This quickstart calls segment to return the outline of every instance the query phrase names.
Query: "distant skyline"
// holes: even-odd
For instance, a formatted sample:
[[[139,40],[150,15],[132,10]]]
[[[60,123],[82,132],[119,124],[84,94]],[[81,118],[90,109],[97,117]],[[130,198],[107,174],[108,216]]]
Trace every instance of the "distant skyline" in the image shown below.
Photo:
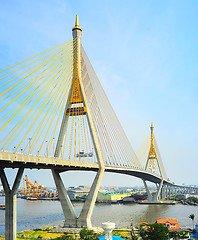
[[[79,15],[80,26],[83,30],[82,35],[82,44],[121,123],[135,151],[139,148],[150,132],[150,123],[154,122],[155,134],[167,175],[171,181],[180,184],[197,184],[198,159],[197,155],[198,137],[198,70],[197,66],[198,58],[198,49],[197,45],[198,33],[197,27],[198,17],[198,2],[194,0],[188,1],[181,0],[169,1],[147,1],[143,0],[135,1],[96,1],[40,0],[28,1],[22,0],[1,1],[0,16],[0,70],[35,55],[72,38],[72,30],[75,20],[75,14]],[[63,177],[66,187],[80,185],[91,185],[95,173],[81,172],[64,172]],[[137,185],[142,185],[142,181],[136,178],[123,175],[105,173],[102,185],[130,186]],[[29,176],[30,181],[37,180],[41,185],[50,186],[55,185],[50,171],[40,170],[24,170]],[[12,170],[7,170],[11,181],[13,178]]]

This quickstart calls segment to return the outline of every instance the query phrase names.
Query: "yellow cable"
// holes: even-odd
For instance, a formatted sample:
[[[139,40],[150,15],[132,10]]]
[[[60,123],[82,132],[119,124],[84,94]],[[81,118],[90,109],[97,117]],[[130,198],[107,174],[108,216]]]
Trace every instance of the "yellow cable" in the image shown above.
[[[81,115],[81,122],[80,120],[81,126],[81,130],[82,144],[83,152],[85,152],[84,147],[84,143],[83,134],[82,123],[83,115]],[[83,156],[83,160],[85,161],[85,153]]]
[[[18,149],[26,136],[30,130],[30,128],[34,125],[35,121],[36,120],[34,120],[30,127],[23,138],[19,145],[17,146],[16,151]],[[50,92],[50,94],[48,96],[55,90],[53,88]],[[56,76],[55,74],[55,76],[54,79]],[[57,72],[57,74],[58,74],[58,73]],[[48,110],[49,112],[49,109]],[[43,144],[42,143],[42,145],[43,145]],[[39,150],[39,152],[40,152],[40,151]]]
[[[34,105],[31,108],[25,115],[18,123],[9,133],[2,141],[0,144],[6,139],[8,135],[12,132],[12,134],[4,145],[3,148],[4,148],[15,133],[19,128],[26,118],[26,116],[28,116],[30,112],[36,104],[40,99],[43,96],[41,95]],[[10,143],[6,149],[8,149],[8,148],[11,144],[16,138],[23,129],[26,126],[30,119],[28,121],[23,127],[17,135],[16,133],[16,135],[12,141]],[[14,150],[17,151],[19,146]],[[46,89],[43,94],[48,90],[49,89]],[[34,112],[33,115],[37,113],[35,112]],[[13,131],[14,129],[14,133]]]
[[[57,62],[56,60],[60,59],[65,52],[67,52],[66,56],[71,53],[72,53],[72,49],[69,51],[64,49],[65,51],[62,50],[58,52],[52,56],[46,59],[40,63],[31,68],[27,70],[21,74],[17,76],[10,80],[12,80],[16,78],[21,75],[22,75],[27,72],[31,69],[35,68],[36,66],[40,66],[38,67],[33,71],[29,74],[23,78],[15,84],[13,85],[9,88],[3,91],[0,95],[1,96],[2,96],[14,87],[23,81],[34,73],[39,70],[43,67],[46,66],[47,62],[49,65],[49,63],[54,61]],[[20,89],[26,85],[30,82],[31,82],[32,79],[31,79],[22,86],[20,88],[16,90],[15,90],[14,94],[16,92]],[[40,75],[48,69],[48,68],[42,71],[39,75]],[[1,101],[1,102],[4,101],[7,97],[6,98]],[[58,54],[61,53],[59,57],[58,55],[57,57]],[[9,95],[11,96],[13,93],[11,94]],[[56,56],[57,56],[56,58],[55,56]]]
[[[75,132],[74,145],[74,159],[76,159],[76,115],[75,117]]]
[[[27,61],[42,54],[51,50],[66,43],[71,41],[71,38],[70,40],[56,46],[52,48],[41,53],[29,58],[18,63],[9,67],[2,70],[0,72],[2,72],[15,66]]]
[[[57,156],[60,142],[60,137],[62,133],[63,129],[63,122],[65,121],[66,113],[66,111],[65,113],[63,119],[61,126],[60,132],[59,135],[57,144],[56,149],[55,156]],[[73,84],[71,84],[69,96],[71,92],[73,87],[72,88]],[[67,101],[67,104],[65,108],[65,112],[66,110],[67,110],[68,106],[69,101],[68,103]],[[74,45],[73,52],[77,46],[77,45],[74,44]]]
[[[61,111],[59,115],[59,116],[54,129],[52,135],[52,139],[51,137],[52,140],[49,147],[49,152],[51,150],[52,142],[54,138],[55,134],[56,131],[55,131],[57,127],[58,122],[61,114]],[[69,73],[69,77],[68,75],[66,83],[71,80],[69,79],[70,77],[70,75],[71,71]],[[71,84],[67,84],[67,87],[65,95],[66,95],[69,88],[69,85]]]
[[[60,60],[58,59],[62,56],[59,56],[54,59],[52,58],[57,55],[59,55],[57,54],[59,53],[55,54],[51,57],[47,59],[44,63],[32,72],[26,76],[21,80],[15,84],[13,85],[9,88],[3,91],[0,95],[1,96],[2,96],[9,91],[14,87],[27,78],[37,71],[39,70],[48,63],[53,62],[51,61]],[[49,67],[44,70],[39,74],[37,76],[39,76],[43,74],[43,72],[47,71],[52,65],[52,63]],[[14,93],[18,91],[20,89],[25,85],[30,82],[31,83],[32,83],[32,79],[31,79],[21,87],[14,92]],[[2,100],[1,102],[5,100],[6,99],[8,98],[6,96],[6,98]],[[68,55],[67,53],[66,57]],[[39,77],[35,78],[37,79]],[[11,96],[13,93],[10,95]],[[36,77],[35,75],[35,77],[33,79]]]
[[[40,58],[39,58],[32,62],[27,64],[28,65],[23,66],[20,68],[6,75],[5,75],[2,77],[0,79],[2,79],[22,69],[42,59],[43,58],[44,58],[49,55],[50,55],[55,52],[58,52],[56,51],[61,49],[61,51],[67,48],[69,45],[65,45],[67,46],[62,46],[64,47],[59,48],[52,52],[45,55]],[[13,79],[11,79],[4,83],[0,85],[0,87],[1,87],[6,84],[13,80],[14,79],[16,78],[11,78]],[[44,59],[43,61],[42,61],[38,64],[33,67],[33,68],[45,61]],[[24,72],[21,74],[16,76],[17,79],[17,77],[22,75],[26,72]],[[29,68],[28,72],[30,70]]]
[[[69,118],[67,122],[67,123],[65,136],[64,141],[63,155],[64,157],[65,145],[66,140],[67,136],[68,128],[69,122]]]
[[[61,114],[61,111],[58,118],[59,119],[57,119],[55,127],[53,131],[52,138],[53,140],[54,138],[58,124]],[[69,84],[68,83],[68,87],[67,87],[65,95],[67,95],[67,92],[69,88]],[[51,141],[50,149],[51,149],[52,143]],[[71,79],[68,79],[69,82]],[[63,101],[63,105],[64,107],[64,103]],[[69,122],[69,121],[68,120],[68,122]]]
[[[78,139],[79,149],[79,153],[81,151],[80,146],[81,146],[80,143],[80,115],[78,115],[77,119],[78,117]],[[81,159],[82,158],[78,159],[81,160]],[[84,152],[83,155],[84,157]],[[80,111],[80,110],[79,109],[79,111]]]
[[[32,96],[39,88],[42,84],[43,86],[43,82],[38,86],[37,87],[34,91],[33,91],[25,98],[16,106],[8,113],[0,120],[1,121],[5,118],[19,106],[22,104],[22,105],[14,114],[13,116],[12,114],[12,119],[13,121],[15,114],[19,112],[19,114],[22,110],[20,112],[18,111],[22,108],[21,107],[25,105],[25,104]],[[49,74],[50,78],[53,73],[54,75],[54,72],[58,66],[54,67],[56,68],[53,68],[51,72],[49,72],[43,76],[37,81],[39,81],[43,78]],[[40,93],[51,81],[52,83],[52,79],[42,88],[41,89],[38,93]],[[37,95],[33,97],[34,98],[29,101],[31,101],[39,94],[35,94]],[[23,109],[30,103],[31,102],[27,103],[25,107]],[[45,81],[44,79],[44,83],[47,79],[47,77]],[[9,120],[11,120],[10,118]]]
[[[16,133],[16,131],[24,120],[24,117],[21,122],[15,131]],[[40,97],[36,102],[37,104],[38,100],[40,100]],[[15,138],[14,138],[12,142],[13,142]],[[30,112],[29,110],[28,114]],[[19,144],[18,148],[20,146]],[[17,147],[16,151],[18,149]],[[9,141],[8,139],[7,143],[8,141]],[[6,144],[4,146],[7,144],[6,142]],[[27,123],[26,122],[26,124],[27,124]],[[11,135],[11,137],[12,137],[12,136]],[[9,139],[10,139],[10,138],[9,137]],[[8,147],[9,147],[9,146],[8,145]]]
[[[60,97],[57,103],[51,112],[50,116],[48,117],[48,121],[49,121],[52,115],[52,118],[50,122],[50,125],[49,125],[45,135],[44,137],[41,145],[38,152],[40,153],[41,151],[46,138],[51,127],[51,125],[55,117],[55,114],[60,101]],[[60,93],[61,89],[62,84],[61,86],[60,84],[59,89],[57,89],[56,96],[55,94],[54,99],[49,108],[42,121],[43,122],[44,122],[46,118],[49,111],[50,109],[51,111],[51,107],[56,99],[57,99],[57,95]],[[46,126],[48,122],[47,121],[44,126],[44,124],[42,124],[43,130],[39,132],[39,136],[38,139],[39,139]],[[62,89],[62,92],[64,92],[64,89]]]
[[[75,117],[72,116],[71,130],[70,135],[70,139],[69,152],[69,159],[71,159],[71,146],[72,142],[73,128],[73,118]]]
[[[56,128],[59,121],[61,114],[65,105],[65,104],[64,100],[61,107],[61,110],[59,114],[58,118],[56,122]],[[65,143],[66,138],[65,140],[66,136],[65,134],[63,144],[64,145],[63,150],[63,157],[64,157]],[[67,135],[68,122],[70,121],[67,121],[66,133]],[[53,135],[54,137],[54,134]]]
[[[17,110],[15,114],[13,115],[12,116],[4,125],[0,130],[1,132],[12,120],[13,122],[14,117],[15,119],[16,117],[27,105],[27,103],[21,110],[21,108]],[[44,89],[42,89],[33,97],[35,98],[31,99],[31,101],[38,96],[38,94]],[[53,78],[48,82],[51,84],[54,78]],[[47,88],[45,88],[44,86],[45,91],[44,91],[45,93]],[[71,60],[67,63],[70,64]],[[49,84],[45,85],[48,86],[49,86]],[[55,68],[54,70],[56,70]]]
[[[62,103],[57,106],[56,110],[53,110],[54,114],[53,115],[53,120],[51,120],[51,125],[53,123],[55,116],[55,112],[56,114],[59,110],[60,109],[59,116],[60,116],[64,106],[64,101],[62,101]],[[63,99],[59,98],[58,103],[61,103],[59,102]],[[62,92],[62,96],[64,93],[64,89]],[[52,126],[50,125],[48,128],[49,128]],[[49,142],[51,142],[51,137],[50,140]],[[61,107],[61,109],[59,108]]]
[[[4,138],[0,144],[4,141],[11,132],[13,132],[9,139],[7,141],[4,145],[3,148],[5,147],[10,139],[15,133],[20,126],[23,122],[25,120],[26,116],[28,116],[31,110],[33,109],[37,102],[38,102],[48,89],[45,89],[45,90],[39,98],[39,100],[38,98],[35,104],[34,102],[34,104],[30,109],[25,115],[11,131],[10,131],[8,135]],[[15,139],[22,130],[26,125],[27,125],[28,121],[23,128],[21,130],[15,137],[12,141],[7,148],[10,146],[10,145]],[[13,133],[14,128],[16,128],[14,132]],[[17,147],[15,151],[17,151],[18,147]],[[15,127],[17,126],[18,124],[18,127]],[[40,107],[42,104],[41,102],[41,104]],[[36,112],[33,114],[34,115]]]
[[[33,150],[36,144],[34,144],[34,143],[37,138],[39,131],[43,123],[43,120],[42,120],[35,131],[32,137],[34,139],[32,143],[31,146],[30,151],[31,149],[31,154]],[[60,88],[62,86],[63,80],[61,84],[59,87]],[[35,139],[34,137],[35,133],[36,134]],[[57,95],[57,89],[56,91],[56,95],[55,96]],[[32,147],[33,145],[34,145],[34,147]],[[64,89],[63,90],[64,92]],[[53,114],[53,111],[52,112]],[[40,138],[40,135],[39,136]],[[50,152],[50,149],[49,150]]]
[[[44,143],[46,137],[49,131],[50,128],[49,127],[47,132],[47,133],[46,133],[43,141],[39,150],[39,152],[40,152]],[[56,97],[55,95],[55,99],[56,101]],[[61,91],[64,91],[64,87],[63,90]],[[51,108],[47,109],[50,110],[50,109]],[[48,114],[44,115],[47,116],[47,115]],[[52,112],[54,112],[53,110]],[[61,86],[60,85],[60,87],[61,87]],[[59,100],[60,102],[60,99]],[[45,118],[46,118],[46,117],[45,116]]]
[[[84,117],[83,118],[83,123],[84,133],[85,139],[86,149],[87,154],[88,152],[87,144],[86,135],[85,128]]]

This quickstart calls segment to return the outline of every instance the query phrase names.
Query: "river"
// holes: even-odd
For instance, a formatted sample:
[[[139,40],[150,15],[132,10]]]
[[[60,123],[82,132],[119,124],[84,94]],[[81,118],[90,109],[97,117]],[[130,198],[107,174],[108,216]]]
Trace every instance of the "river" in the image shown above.
[[[102,222],[109,221],[115,222],[116,227],[122,227],[131,225],[136,226],[143,221],[150,223],[154,223],[157,218],[176,218],[181,227],[192,227],[192,220],[187,217],[191,214],[195,214],[195,223],[198,222],[198,206],[172,205],[149,205],[127,204],[128,205],[116,204],[107,205],[101,204],[96,204],[94,210],[92,218],[92,226],[101,226]],[[62,212],[61,206],[59,201],[30,201],[18,198],[17,201],[17,231],[20,231],[37,228],[49,225],[56,225],[63,224],[64,216]],[[0,235],[4,234],[5,228],[5,211],[0,209]],[[83,203],[76,203],[74,204],[77,214],[79,214],[82,207]],[[4,197],[0,197],[0,204],[4,204]]]

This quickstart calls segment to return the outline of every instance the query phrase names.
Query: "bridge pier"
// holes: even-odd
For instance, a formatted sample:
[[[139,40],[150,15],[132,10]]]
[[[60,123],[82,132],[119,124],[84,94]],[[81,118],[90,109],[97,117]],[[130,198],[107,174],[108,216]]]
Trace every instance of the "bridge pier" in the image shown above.
[[[58,171],[52,169],[52,172],[56,187],[59,195],[60,201],[62,208],[64,214],[65,220],[64,226],[67,227],[76,227],[77,225],[77,216],[74,209],[73,204],[72,204],[70,199],[65,188],[60,175]]]
[[[94,180],[87,198],[85,202],[82,210],[78,219],[78,227],[87,226],[85,227],[92,228],[91,222],[91,218],[94,207],[98,193],[102,180],[104,173],[105,170],[102,166],[97,173]]]
[[[158,202],[160,200],[161,192],[162,192],[163,180],[160,182],[162,183],[156,184],[157,190],[153,200],[156,202]]]
[[[161,199],[163,199],[167,197],[167,192],[168,186],[167,185],[163,185],[161,191]]]
[[[153,199],[147,184],[145,180],[143,178],[143,182],[147,193],[148,199],[148,201],[153,201]]]
[[[163,185],[164,183],[163,179],[161,182],[162,183],[156,184],[157,190],[155,195],[153,197],[151,194],[147,184],[145,180],[143,179],[142,179],[148,196],[148,201],[154,202],[158,202],[161,199],[168,197],[169,194],[170,196],[170,187],[167,185]]]
[[[57,190],[59,194],[61,204],[65,219],[64,227],[75,227],[73,228],[80,227],[86,227],[90,230],[92,228],[91,219],[92,214],[96,200],[97,196],[102,180],[105,168],[100,168],[96,175],[87,198],[84,204],[81,212],[78,218],[75,211],[75,210],[65,188],[60,175],[58,171],[54,170],[52,170],[52,172],[56,186]]]
[[[167,189],[166,196],[167,198],[170,197],[171,187],[170,185],[167,185]]]
[[[143,179],[142,179],[148,196],[148,201],[154,202],[158,202],[159,200],[164,198],[168,196],[168,191],[170,194],[170,188],[168,188],[168,185],[163,185],[164,181],[162,179],[161,183],[157,184],[156,183],[157,190],[155,195],[153,197],[151,194],[147,184],[145,180]]]
[[[25,169],[21,167],[18,171],[13,185],[12,190],[10,187],[5,173],[3,168],[0,168],[0,176],[2,184],[4,189],[5,195],[5,239],[8,240],[16,240],[17,228],[17,200],[16,195],[21,179],[24,170]]]

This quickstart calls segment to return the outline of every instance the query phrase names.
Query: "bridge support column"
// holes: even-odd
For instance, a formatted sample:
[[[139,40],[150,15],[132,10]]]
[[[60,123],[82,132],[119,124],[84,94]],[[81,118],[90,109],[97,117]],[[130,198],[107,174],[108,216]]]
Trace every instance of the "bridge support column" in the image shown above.
[[[53,176],[56,186],[59,196],[61,204],[65,219],[64,227],[77,227],[77,216],[74,209],[73,204],[72,204],[70,199],[65,188],[60,175],[58,171],[52,169],[52,172]]]
[[[172,187],[172,195],[175,195],[175,187]]]
[[[79,217],[77,217],[75,210],[68,195],[60,176],[59,172],[55,170],[52,170],[52,172],[56,186],[57,190],[59,194],[61,204],[65,219],[64,227],[83,227],[92,228],[91,222],[91,218],[94,207],[99,189],[101,184],[105,168],[100,168],[96,175],[87,198],[85,202]]]
[[[92,185],[89,193],[87,198],[85,202],[82,210],[78,219],[78,227],[86,226],[86,227],[90,228],[92,227],[91,222],[91,218],[94,207],[98,193],[102,180],[105,168],[100,168],[96,176]]]
[[[175,189],[175,187],[173,187],[172,190],[172,195],[175,195],[176,194]]]
[[[161,199],[164,199],[166,196],[167,189],[167,185],[163,185],[161,189]]]
[[[175,195],[176,194],[175,190],[175,186],[173,186],[172,189],[172,195]]]
[[[157,185],[156,183],[157,189],[157,191],[155,196],[154,197],[154,201],[159,201],[160,199],[161,192],[163,184],[163,179],[160,184]]]
[[[144,185],[148,196],[148,201],[153,201],[152,196],[149,189],[147,184],[145,180],[143,180]]]
[[[165,190],[164,197],[167,198],[168,197],[168,193],[169,187],[168,185],[165,186]]]
[[[172,196],[172,186],[170,186],[169,189],[169,197]]]
[[[167,192],[167,197],[169,198],[171,194],[171,187],[172,186],[168,185]]]
[[[17,200],[16,195],[21,179],[24,169],[25,168],[19,168],[19,169],[16,176],[12,189],[10,187],[5,173],[3,168],[0,168],[0,176],[2,184],[4,189],[5,195],[5,239],[8,240],[16,240],[17,228]]]
[[[167,185],[165,185],[164,188],[163,194],[163,198],[166,198],[167,196]]]

